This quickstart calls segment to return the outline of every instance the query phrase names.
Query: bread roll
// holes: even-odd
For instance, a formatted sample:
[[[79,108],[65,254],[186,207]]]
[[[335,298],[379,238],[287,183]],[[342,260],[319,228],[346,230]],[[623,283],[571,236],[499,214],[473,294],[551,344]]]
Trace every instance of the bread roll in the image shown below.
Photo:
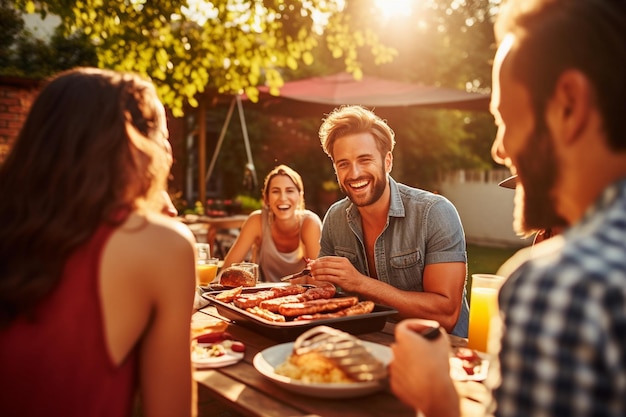
[[[221,272],[219,281],[221,285],[231,287],[237,287],[241,286],[246,287],[254,287],[256,284],[256,280],[253,274],[241,268],[233,267],[228,267]]]

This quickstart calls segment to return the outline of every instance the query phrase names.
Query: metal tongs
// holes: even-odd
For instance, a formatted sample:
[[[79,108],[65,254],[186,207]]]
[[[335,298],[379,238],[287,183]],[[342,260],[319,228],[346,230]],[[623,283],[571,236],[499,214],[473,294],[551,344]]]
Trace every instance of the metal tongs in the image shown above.
[[[293,279],[306,276],[310,276],[311,274],[311,270],[307,268],[297,273],[285,276],[281,278],[280,277],[280,281],[285,282],[287,282]]]
[[[309,258],[304,258],[305,262],[306,262],[305,269],[297,273],[285,276],[281,278],[280,279],[281,282],[287,282],[292,280],[298,278],[306,276],[311,276],[311,271],[310,267],[311,263],[313,260]]]
[[[297,338],[294,344],[294,353],[299,355],[315,351],[336,363],[348,376],[357,381],[362,382],[373,381],[385,378],[387,374],[386,366],[373,356],[361,342],[359,339],[345,332],[326,326],[317,326],[305,332]]]

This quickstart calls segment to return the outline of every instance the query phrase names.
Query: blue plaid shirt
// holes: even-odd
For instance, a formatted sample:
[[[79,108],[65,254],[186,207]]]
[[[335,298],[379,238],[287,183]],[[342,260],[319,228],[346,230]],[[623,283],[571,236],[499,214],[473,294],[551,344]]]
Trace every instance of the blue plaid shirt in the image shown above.
[[[495,392],[498,416],[561,416],[565,417],[586,416],[626,416],[626,178],[607,188],[595,204],[585,214],[581,221],[552,242],[548,240],[544,244],[557,250],[543,251],[539,247],[530,261],[524,264],[511,275],[501,290],[500,303],[505,328],[499,357],[502,377],[501,385]]]

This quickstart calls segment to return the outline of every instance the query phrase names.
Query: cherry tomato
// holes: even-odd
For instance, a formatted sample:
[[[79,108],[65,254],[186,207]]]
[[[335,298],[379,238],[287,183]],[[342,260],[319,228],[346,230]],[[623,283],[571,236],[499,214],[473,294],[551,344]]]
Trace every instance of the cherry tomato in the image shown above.
[[[245,345],[241,342],[237,341],[233,341],[232,345],[231,346],[231,350],[235,352],[244,352],[245,350]]]

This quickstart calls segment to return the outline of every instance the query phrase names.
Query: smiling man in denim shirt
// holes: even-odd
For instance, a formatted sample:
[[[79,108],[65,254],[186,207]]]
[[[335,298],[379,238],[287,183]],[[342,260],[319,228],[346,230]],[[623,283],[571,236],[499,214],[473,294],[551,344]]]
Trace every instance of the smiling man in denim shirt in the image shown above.
[[[319,131],[322,146],[333,162],[339,185],[348,197],[332,205],[324,219],[320,256],[311,266],[315,280],[331,282],[349,293],[355,293],[366,299],[393,307],[399,311],[399,318],[416,317],[436,320],[450,333],[467,338],[469,310],[465,292],[467,260],[464,232],[457,210],[447,199],[439,195],[397,183],[390,175],[393,163],[394,132],[384,121],[372,112],[360,106],[342,106],[331,113],[324,121]]]

